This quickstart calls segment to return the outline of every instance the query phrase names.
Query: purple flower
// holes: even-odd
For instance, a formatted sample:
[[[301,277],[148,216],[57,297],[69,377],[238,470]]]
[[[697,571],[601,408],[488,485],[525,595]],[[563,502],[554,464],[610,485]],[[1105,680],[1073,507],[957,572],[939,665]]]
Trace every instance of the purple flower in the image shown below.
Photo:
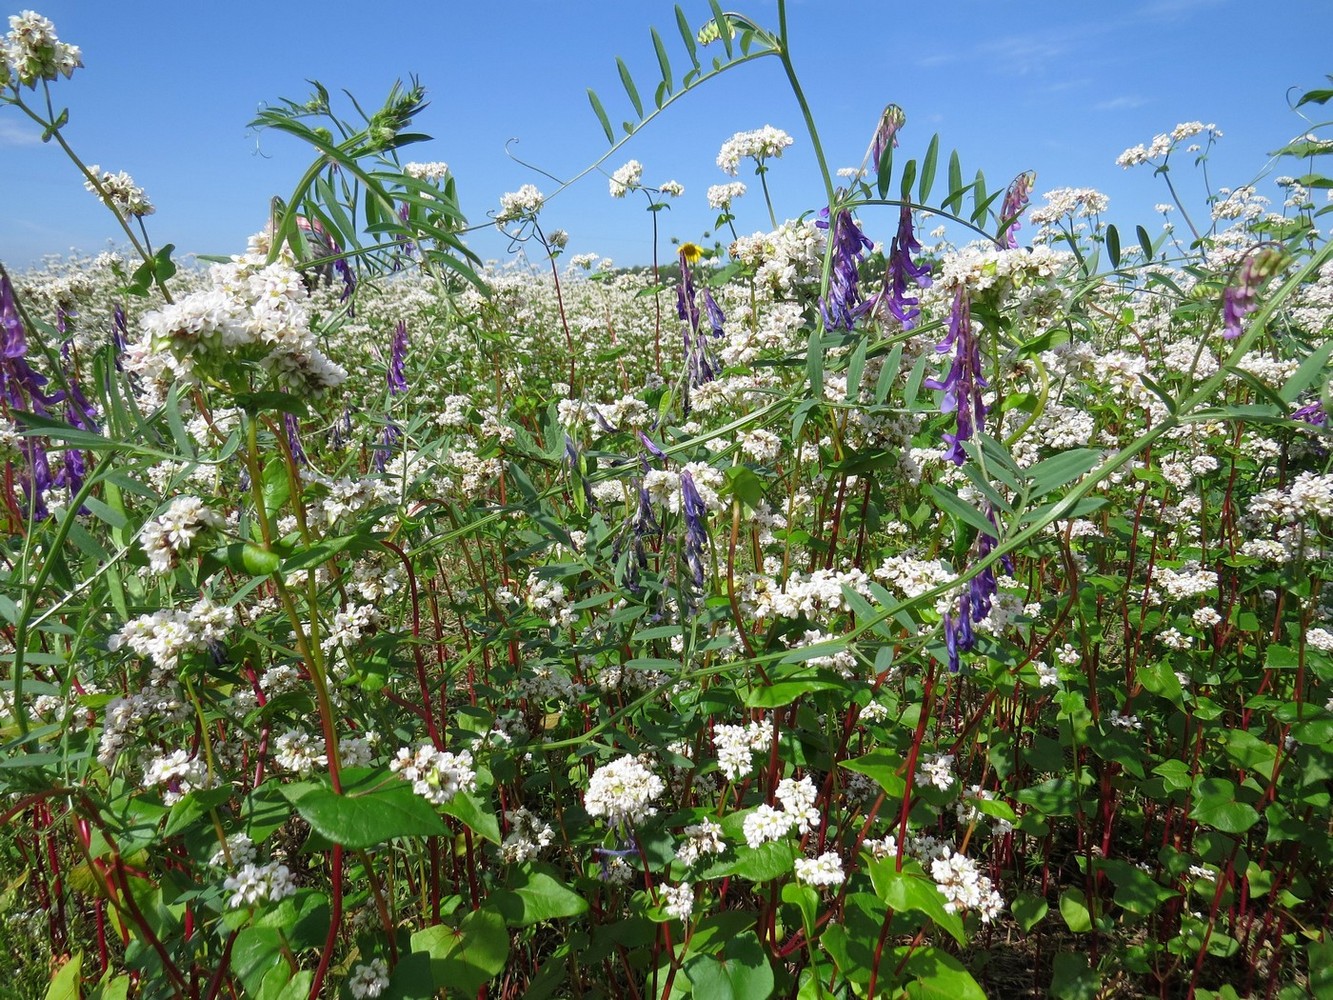
[[[696,299],[695,288],[686,253],[683,249],[679,255],[680,281],[677,287],[677,309],[678,317],[685,326],[685,335],[687,339],[698,329],[700,319]]]
[[[116,305],[113,310],[113,319],[112,342],[114,350],[114,363],[117,371],[122,370],[122,356],[128,343],[128,327],[126,315],[121,305]]]
[[[1242,323],[1246,316],[1256,309],[1259,287],[1280,269],[1284,257],[1277,249],[1265,248],[1247,256],[1237,271],[1233,282],[1223,291],[1223,338],[1230,340],[1238,339],[1243,332]]]
[[[704,520],[707,514],[707,508],[699,494],[690,472],[684,470],[680,476],[682,508],[686,526],[685,551],[688,564],[691,568],[695,586],[702,588],[704,581],[704,567],[702,557],[708,545],[708,538]]]
[[[45,414],[47,407],[55,405],[63,399],[63,393],[47,394],[43,388],[48,380],[29,366],[26,360],[27,346],[23,323],[19,314],[13,288],[6,273],[0,272],[0,392],[12,407],[19,409],[31,409],[35,412]]]
[[[914,262],[912,257],[922,249],[913,232],[912,212],[909,204],[905,203],[900,206],[899,226],[891,244],[885,283],[878,300],[898,322],[903,330],[913,329],[920,314],[919,299],[907,295],[909,280],[919,288],[929,287],[932,282],[927,264]]]
[[[719,338],[724,334],[725,315],[713,296],[710,289],[704,288],[704,304],[714,338]]]
[[[709,344],[709,338],[700,330],[701,318],[697,304],[695,287],[687,258],[686,250],[682,250],[679,256],[681,279],[677,289],[677,313],[682,325],[682,333],[686,370],[686,381],[684,393],[684,412],[688,415],[690,410],[689,389],[715,379],[721,370]],[[709,292],[705,291],[705,305],[708,310],[711,332],[719,336],[724,316]]]
[[[289,448],[293,459],[298,465],[308,465],[308,459],[299,437],[299,422],[293,414],[284,412],[284,425]]]
[[[390,363],[387,375],[388,386],[391,395],[399,395],[407,392],[409,387],[405,377],[404,366],[408,345],[408,336],[405,321],[400,320],[398,324],[392,341]]]
[[[945,639],[951,673],[959,669],[960,653],[974,649],[976,637],[973,626],[987,617],[991,610],[994,598],[998,591],[998,581],[993,566],[989,566],[970,580],[967,587],[960,596],[957,617],[947,612],[944,617]],[[973,562],[983,559],[994,550],[1000,531],[996,512],[992,504],[987,504],[985,510],[986,518],[995,528],[995,535],[979,532],[974,545]],[[1006,555],[999,561],[1008,574],[1014,573],[1013,561]]]
[[[981,354],[978,340],[972,328],[969,298],[961,285],[955,293],[948,336],[935,348],[938,353],[954,352],[953,362],[944,380],[928,379],[923,382],[928,388],[945,391],[941,406],[941,413],[956,412],[956,427],[953,433],[944,433],[943,438],[950,446],[948,457],[960,467],[967,459],[961,442],[970,440],[988,412],[980,391],[989,385],[981,372]]]
[[[1017,220],[1027,208],[1031,192],[1036,179],[1036,171],[1026,171],[1016,176],[1007,190],[1003,202],[1000,215],[1000,223],[1006,246],[1010,249],[1017,249],[1016,231],[1021,228]]]
[[[906,121],[905,113],[898,105],[890,103],[883,111],[873,137],[868,157],[870,170],[877,175],[885,152],[898,146],[896,135]]]
[[[868,310],[871,303],[862,300],[859,291],[859,278],[858,267],[865,254],[873,245],[847,211],[839,209],[831,238],[834,243],[832,268],[827,298],[821,300],[820,307],[826,330],[852,329],[856,318]],[[821,228],[829,228],[828,222],[822,219],[815,224]],[[827,217],[827,210],[822,214]]]
[[[643,431],[639,431],[639,436],[642,442],[649,452],[656,458],[664,461],[667,457],[664,451],[655,444]]]
[[[382,433],[380,443],[375,450],[374,467],[377,472],[384,473],[389,460],[402,438],[402,432],[395,423],[387,422]]]
[[[1292,411],[1291,419],[1319,427],[1326,427],[1328,422],[1328,415],[1321,401],[1315,401]]]

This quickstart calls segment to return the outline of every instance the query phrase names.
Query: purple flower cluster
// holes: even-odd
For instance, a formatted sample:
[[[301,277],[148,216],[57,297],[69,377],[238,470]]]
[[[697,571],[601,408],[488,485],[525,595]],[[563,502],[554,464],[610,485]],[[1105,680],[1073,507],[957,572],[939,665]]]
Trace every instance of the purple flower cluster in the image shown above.
[[[1000,223],[1003,228],[1003,238],[1007,247],[1012,250],[1018,247],[1016,233],[1021,227],[1017,220],[1027,208],[1036,178],[1036,171],[1025,171],[1014,178],[1006,192],[1000,214]]]
[[[913,329],[920,314],[919,299],[908,295],[909,281],[919,288],[929,287],[932,283],[928,264],[915,262],[913,258],[922,248],[914,233],[911,206],[905,202],[901,207],[898,229],[891,243],[885,282],[878,301],[900,325],[903,330]]]
[[[686,382],[684,392],[684,411],[688,415],[690,407],[689,389],[714,380],[721,371],[721,366],[714,355],[710,341],[722,336],[725,317],[722,310],[708,289],[704,289],[704,304],[708,319],[708,330],[701,329],[702,319],[698,306],[696,289],[686,253],[683,249],[679,257],[681,278],[677,288],[677,313],[681,322],[686,372]]]
[[[954,352],[953,362],[944,380],[928,379],[923,383],[932,389],[945,391],[941,406],[941,413],[956,412],[956,427],[953,433],[944,433],[943,440],[951,446],[947,457],[960,467],[967,459],[962,443],[972,438],[977,428],[981,425],[988,410],[982,399],[982,390],[989,385],[982,374],[980,346],[971,322],[969,296],[961,285],[956,292],[952,308],[948,336],[935,348],[938,353]]]
[[[708,545],[708,537],[704,522],[707,512],[707,508],[699,494],[691,473],[687,471],[681,471],[680,478],[682,509],[686,526],[685,549],[686,558],[692,572],[692,576],[696,587],[702,588],[705,576],[704,572],[703,555]]]
[[[1223,292],[1223,337],[1228,340],[1238,339],[1243,331],[1242,324],[1245,317],[1256,309],[1259,287],[1278,271],[1283,261],[1282,253],[1274,249],[1266,248],[1251,254],[1243,261],[1232,283]]]
[[[820,308],[826,330],[852,329],[856,318],[868,311],[874,301],[864,301],[860,296],[858,267],[873,244],[863,233],[849,212],[841,209],[837,214],[832,230],[833,256],[828,293],[820,302]],[[829,229],[828,210],[816,224],[820,228]]]
[[[971,579],[961,596],[957,616],[946,614],[944,618],[946,648],[948,652],[950,670],[955,673],[960,667],[960,653],[972,650],[975,645],[974,625],[984,619],[989,613],[999,585],[992,565]],[[974,559],[981,561],[993,551],[998,537],[979,531],[974,547]],[[993,506],[987,504],[986,517],[999,533],[997,517]],[[1014,573],[1012,560],[1004,555],[999,562],[1008,574]]]
[[[896,135],[906,122],[906,115],[897,104],[888,104],[882,113],[872,140],[868,158],[870,170],[878,174],[882,159],[886,151],[898,146]]]
[[[405,322],[400,320],[397,325],[391,345],[391,353],[387,379],[389,391],[393,395],[399,395],[407,392],[409,387],[405,377],[405,360],[409,344],[407,328]]]

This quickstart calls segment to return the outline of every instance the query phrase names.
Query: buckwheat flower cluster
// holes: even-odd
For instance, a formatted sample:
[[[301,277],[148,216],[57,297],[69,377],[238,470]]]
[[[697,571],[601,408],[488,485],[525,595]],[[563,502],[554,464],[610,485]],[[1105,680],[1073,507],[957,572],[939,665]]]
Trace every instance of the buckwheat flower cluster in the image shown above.
[[[550,824],[542,820],[536,815],[522,806],[506,814],[506,818],[511,825],[511,830],[505,837],[501,844],[501,856],[506,863],[519,863],[535,859],[541,851],[554,842],[554,833]]]
[[[327,767],[327,757],[322,748],[322,742],[308,733],[297,730],[289,730],[276,737],[274,759],[278,766],[301,777],[309,777],[317,768],[322,769]]]
[[[609,183],[610,194],[616,198],[623,198],[632,189],[641,185],[643,166],[638,160],[631,160],[612,173]]]
[[[660,193],[669,197],[677,198],[683,196],[685,190],[683,184],[674,180],[669,180],[662,183],[657,187]]]
[[[732,203],[746,193],[746,185],[740,181],[724,184],[710,186],[707,190],[707,200],[710,207],[717,211],[729,211]]]
[[[734,781],[749,774],[753,766],[752,753],[767,751],[773,735],[772,722],[768,720],[750,721],[744,726],[724,724],[714,726],[713,741],[718,757],[719,768],[729,781]]]
[[[920,760],[919,769],[922,776],[931,784],[942,791],[947,791],[953,783],[954,779],[952,771],[955,759],[953,754],[927,754]]]
[[[406,175],[415,179],[437,183],[441,183],[447,180],[449,176],[449,165],[444,162],[437,161],[433,162],[409,162],[403,166],[403,171]]]
[[[665,792],[665,782],[648,767],[643,757],[625,756],[600,768],[592,775],[583,801],[589,816],[604,816],[609,825],[615,827],[639,823],[657,813],[657,808],[651,804]]]
[[[85,181],[84,186],[91,193],[98,195],[110,207],[123,217],[141,218],[155,213],[155,208],[149,200],[143,188],[137,186],[127,172],[121,171],[114,174],[108,171],[102,171],[98,165],[92,165],[88,167],[90,173],[96,176],[101,188],[101,192],[91,179]]]
[[[1202,569],[1196,564],[1188,564],[1177,570],[1166,567],[1159,567],[1152,580],[1153,591],[1169,600],[1179,601],[1202,595],[1217,587],[1217,572]]]
[[[130,620],[108,643],[113,652],[125,645],[138,656],[149,659],[162,670],[174,670],[182,653],[203,649],[223,639],[236,622],[235,608],[215,604],[208,598],[203,598],[189,610],[164,609]]]
[[[461,791],[473,791],[476,779],[471,752],[465,751],[455,754],[438,750],[428,743],[422,743],[415,752],[406,747],[399,748],[394,760],[390,762],[390,769],[412,783],[414,792],[437,806],[446,804]]]
[[[506,193],[501,196],[501,207],[494,219],[499,224],[534,218],[540,211],[544,202],[544,196],[533,184],[522,185],[519,191]]]
[[[781,295],[789,295],[798,288],[812,284],[818,280],[821,271],[825,240],[824,234],[813,222],[789,220],[774,231],[739,237],[729,247],[729,255],[755,271],[756,282]]]
[[[930,871],[938,889],[945,898],[945,909],[949,912],[956,912],[960,910],[977,911],[984,923],[990,923],[1000,915],[1005,904],[988,877],[980,873],[975,863],[964,855],[950,853],[931,862]]]
[[[694,891],[688,882],[683,882],[675,886],[667,885],[661,887],[661,902],[665,913],[669,916],[683,921],[688,920],[693,910],[694,902]]]
[[[766,124],[762,129],[736,133],[722,145],[716,161],[718,166],[731,176],[736,176],[741,159],[751,158],[760,164],[767,158],[780,158],[784,150],[793,144],[793,138],[786,132]]]
[[[795,861],[794,870],[797,881],[804,884],[818,887],[840,885],[845,879],[841,859],[835,852],[826,852],[815,858],[799,858]]]
[[[221,847],[210,857],[209,864],[214,867],[226,867],[234,870],[253,862],[256,857],[256,849],[250,837],[245,832],[238,832],[227,837],[225,850]]]
[[[0,86],[6,84],[11,74],[23,85],[33,88],[38,80],[54,81],[61,75],[69,79],[75,69],[83,65],[79,47],[60,42],[51,21],[30,9],[9,17],[10,30],[0,50],[3,57],[0,76]]]
[[[205,762],[197,758],[192,759],[186,749],[178,749],[166,755],[155,758],[145,770],[143,783],[145,788],[164,787],[163,801],[166,806],[173,805],[192,791],[209,786]]]
[[[231,909],[267,902],[276,902],[296,892],[296,886],[286,865],[273,862],[263,865],[245,864],[233,875],[225,878],[223,888],[233,893],[228,905]]]
[[[808,776],[799,780],[785,779],[780,783],[777,793],[779,809],[762,803],[744,819],[742,832],[748,845],[753,848],[786,835],[793,827],[804,834],[820,822],[820,813],[814,808],[817,792]]]
[[[150,568],[157,573],[167,573],[177,566],[181,557],[190,551],[203,533],[224,528],[226,523],[222,516],[205,505],[200,498],[193,496],[180,496],[173,500],[167,510],[144,525],[140,535],[140,543],[149,559]]]
[[[1033,223],[1040,225],[1054,224],[1065,218],[1090,218],[1104,213],[1109,205],[1109,198],[1104,194],[1092,188],[1077,188],[1070,187],[1054,189],[1044,194],[1045,204],[1031,211],[1030,216]]]
[[[390,984],[390,979],[388,965],[383,958],[373,958],[369,964],[357,964],[347,982],[347,989],[355,1000],[362,1000],[379,997]]]
[[[722,826],[711,819],[705,817],[700,823],[688,826],[683,831],[685,838],[676,851],[676,859],[686,866],[692,865],[702,857],[709,855],[715,855],[723,853],[725,846],[722,836]]]

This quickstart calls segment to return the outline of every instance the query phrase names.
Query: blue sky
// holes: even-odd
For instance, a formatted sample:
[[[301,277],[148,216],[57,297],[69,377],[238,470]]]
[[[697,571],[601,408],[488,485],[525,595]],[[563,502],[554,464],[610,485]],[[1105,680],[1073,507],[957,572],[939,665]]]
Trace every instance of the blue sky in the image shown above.
[[[484,223],[504,192],[532,182],[549,194],[557,185],[508,159],[504,146],[556,176],[570,177],[605,152],[606,141],[584,94],[597,89],[614,123],[632,115],[614,64],[623,56],[647,96],[659,74],[648,27],[658,27],[679,74],[686,62],[670,2],[635,0],[441,2],[404,5],[233,0],[227,4],[54,0],[39,6],[64,40],[81,46],[86,67],[53,88],[58,105],[70,107],[67,138],[88,162],[130,173],[158,206],[149,233],[185,253],[231,253],[263,225],[269,197],[288,193],[310,157],[288,137],[246,129],[263,102],[307,96],[309,77],[376,107],[396,78],[419,74],[432,103],[414,124],[435,141],[404,150],[405,159],[448,161],[470,222]],[[789,4],[793,55],[833,167],[858,165],[879,112],[891,100],[909,114],[898,157],[920,156],[933,132],[960,154],[967,177],[981,168],[994,188],[1024,169],[1038,171],[1037,194],[1057,186],[1092,186],[1110,195],[1113,222],[1157,226],[1152,206],[1168,197],[1149,167],[1122,171],[1113,161],[1121,151],[1189,119],[1216,123],[1225,134],[1208,165],[1215,186],[1247,183],[1267,165],[1267,153],[1304,129],[1285,96],[1322,85],[1333,66],[1327,43],[1333,24],[1331,0],[1284,0],[1261,14],[1242,0],[1028,0],[940,0],[916,4],[873,0],[806,0]],[[644,163],[647,184],[676,178],[687,190],[659,219],[664,260],[672,237],[698,240],[714,221],[704,197],[708,186],[729,180],[714,162],[719,147],[733,132],[771,124],[792,133],[797,142],[768,174],[780,219],[816,206],[823,193],[799,113],[776,58],[745,65],[687,96],[604,165],[608,173],[632,156]],[[49,253],[102,250],[118,231],[61,155],[13,108],[0,107],[0,261],[23,268]],[[570,252],[596,252],[628,265],[652,259],[651,223],[642,201],[610,199],[606,178],[593,174],[546,205],[543,223],[570,231]],[[741,233],[770,228],[754,179],[741,170],[753,193],[736,204]],[[1199,205],[1203,190],[1188,161],[1172,171],[1183,198]],[[469,242],[484,257],[506,257],[507,242],[492,230],[475,233]],[[734,6],[761,23],[776,23],[775,2],[742,2]],[[706,0],[681,0],[696,27],[710,16]],[[871,238],[887,239],[895,219],[866,219]]]

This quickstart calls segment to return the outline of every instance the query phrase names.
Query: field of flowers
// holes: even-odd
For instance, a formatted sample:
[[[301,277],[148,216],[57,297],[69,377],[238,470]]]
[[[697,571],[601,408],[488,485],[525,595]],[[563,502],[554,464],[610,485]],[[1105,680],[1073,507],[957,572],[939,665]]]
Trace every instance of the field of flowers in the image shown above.
[[[0,112],[41,128],[121,226],[125,250],[0,276],[0,435],[6,539],[0,573],[0,993],[55,998],[545,998],[1333,997],[1333,630],[1329,364],[1333,349],[1333,251],[1326,240],[1331,142],[1308,128],[1280,153],[1282,175],[1170,205],[1169,221],[1122,235],[1092,188],[1035,192],[1031,173],[995,187],[887,107],[858,170],[832,174],[804,206],[773,206],[764,179],[794,142],[822,150],[816,125],[738,133],[718,154],[717,242],[636,272],[564,253],[566,235],[544,230],[536,186],[506,195],[490,219],[525,247],[524,263],[485,269],[470,251],[451,172],[401,157],[425,91],[413,80],[372,115],[341,119],[326,90],[267,109],[257,122],[310,143],[312,165],[243,252],[192,270],[149,237],[150,199],[129,177],[86,164],[66,142],[48,95],[82,60],[43,17],[13,16],[0,64]],[[626,72],[630,134],[712,77],[758,58],[780,59],[804,110],[780,1],[777,32],[730,13],[681,29],[649,103]],[[1127,170],[1188,169],[1222,137],[1215,125],[1190,121],[1120,156]],[[610,195],[662,202],[633,160],[608,174]],[[766,202],[771,232],[738,233],[730,208],[739,197]],[[612,157],[623,141],[591,93]],[[1333,89],[1300,98],[1317,112]]]

